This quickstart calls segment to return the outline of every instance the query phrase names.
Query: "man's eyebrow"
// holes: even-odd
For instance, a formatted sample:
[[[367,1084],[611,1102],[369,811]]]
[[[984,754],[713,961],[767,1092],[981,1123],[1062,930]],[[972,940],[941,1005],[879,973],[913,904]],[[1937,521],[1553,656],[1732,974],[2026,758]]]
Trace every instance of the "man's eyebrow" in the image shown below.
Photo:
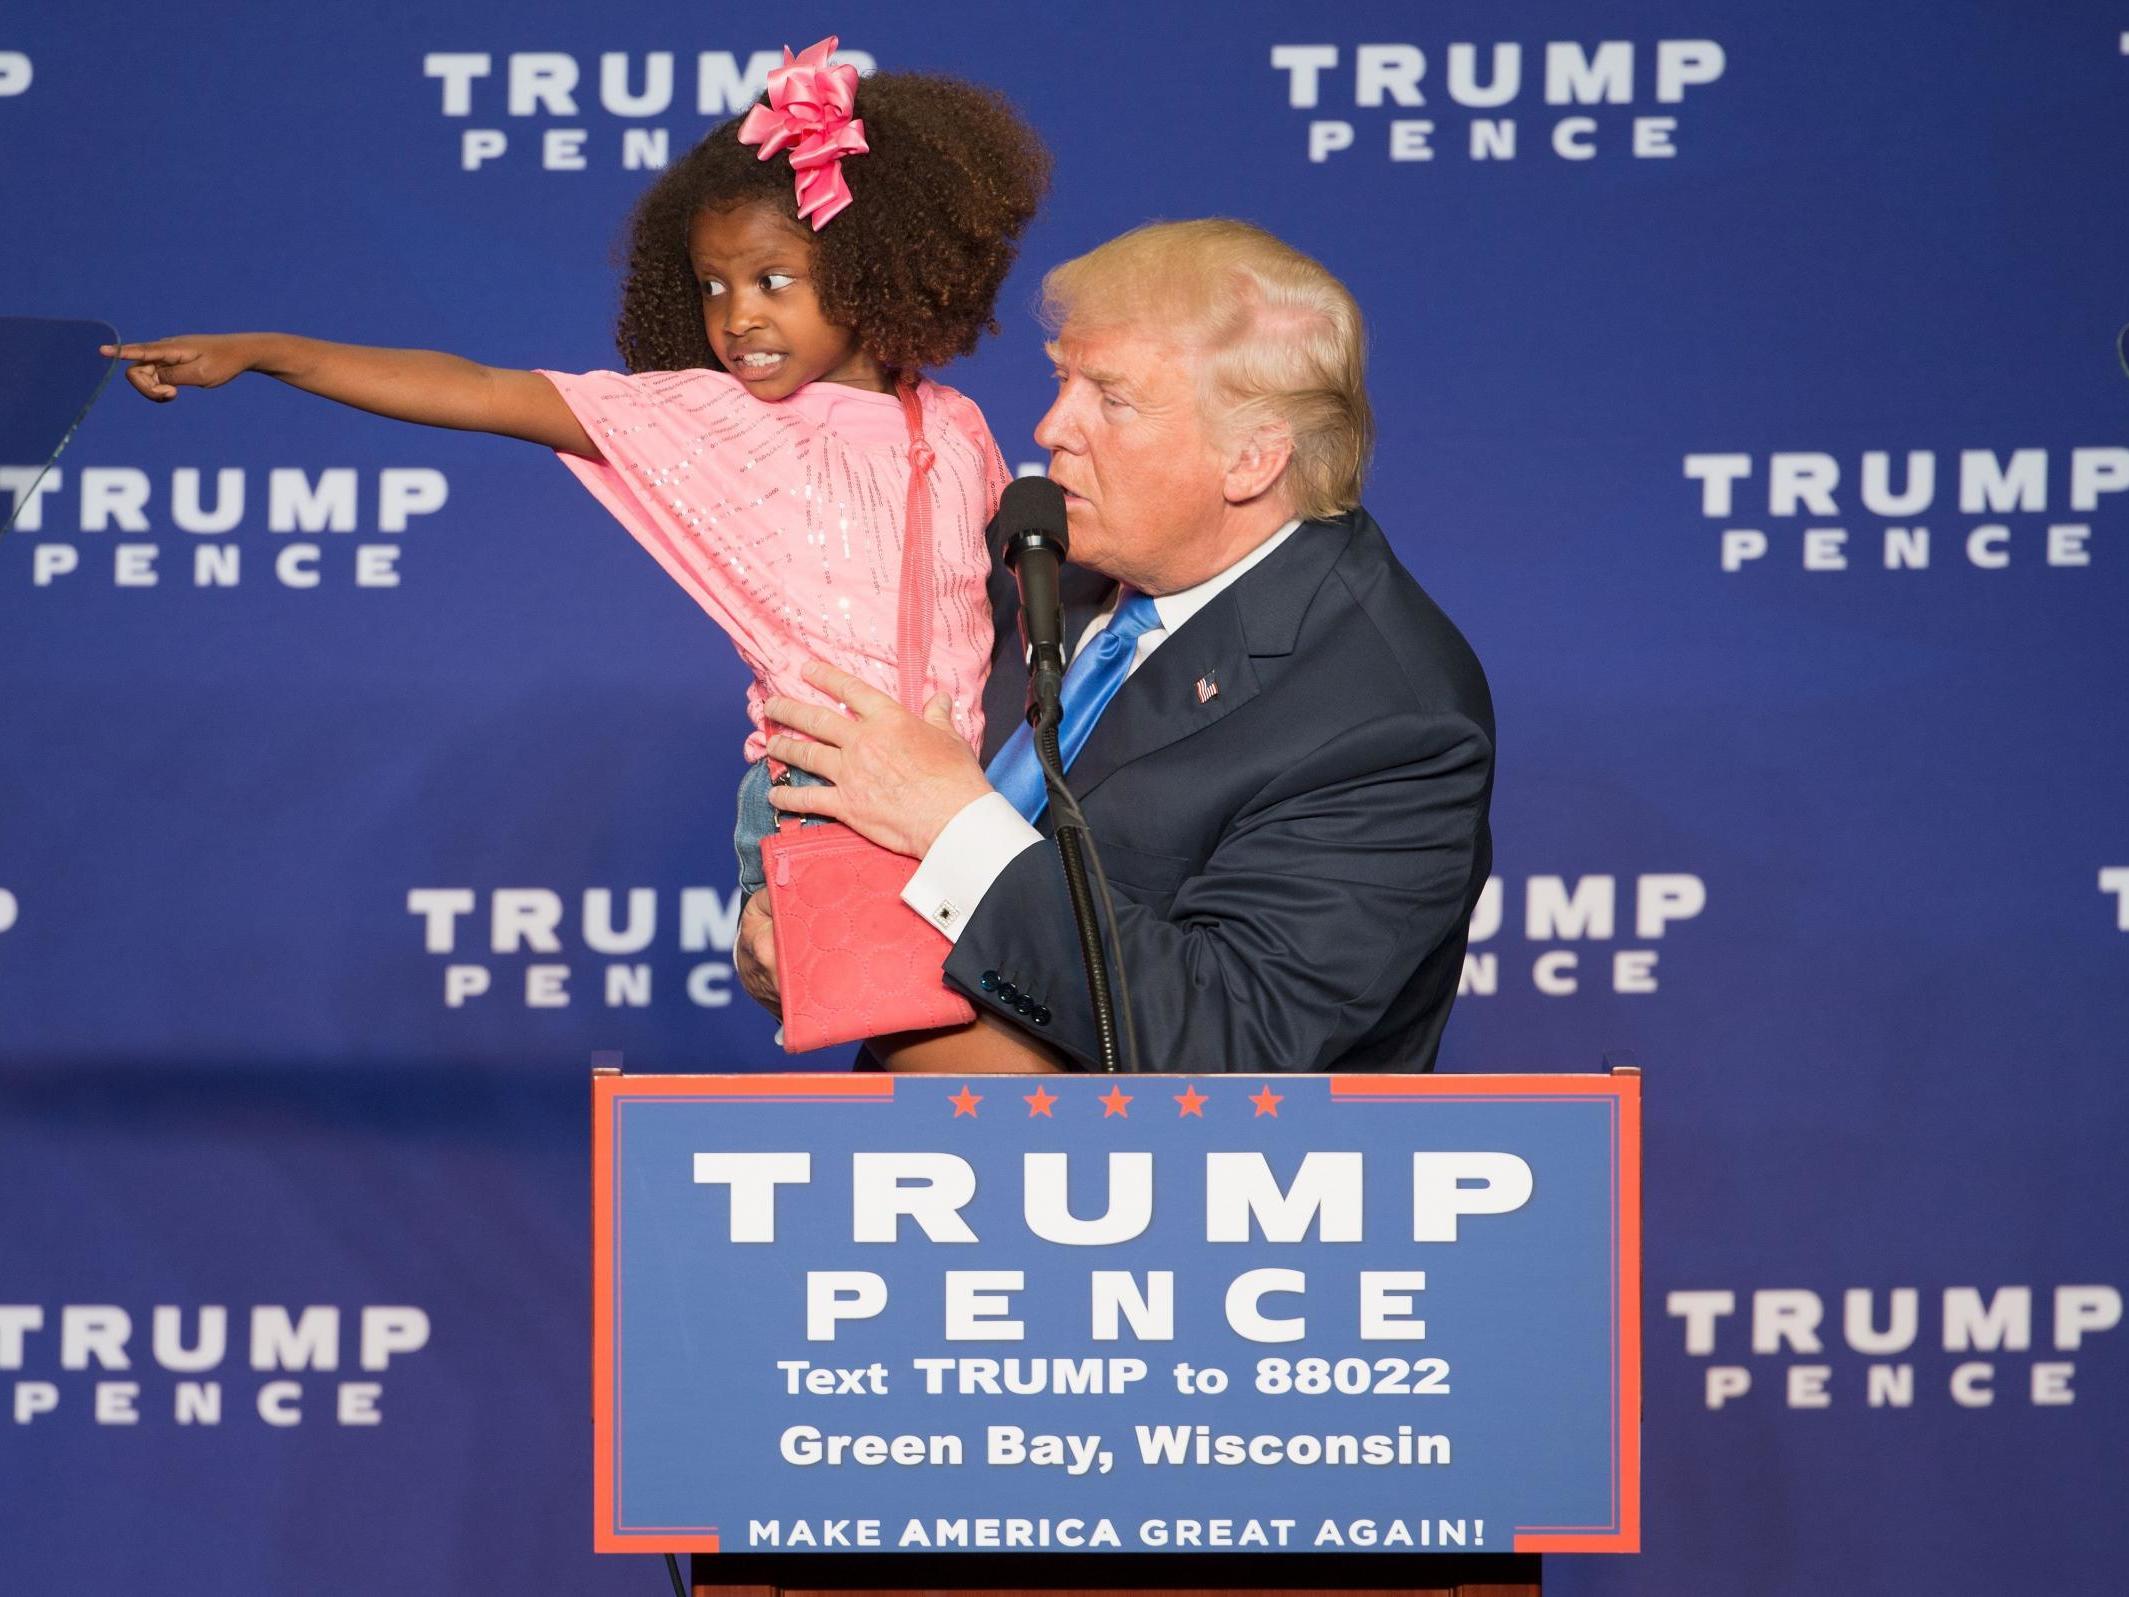
[[[1078,375],[1100,387],[1118,389],[1128,392],[1134,387],[1124,374],[1082,365],[1078,369]],[[1060,371],[1064,370],[1067,364],[1061,351],[1054,345],[1045,345],[1045,351],[1055,368]]]

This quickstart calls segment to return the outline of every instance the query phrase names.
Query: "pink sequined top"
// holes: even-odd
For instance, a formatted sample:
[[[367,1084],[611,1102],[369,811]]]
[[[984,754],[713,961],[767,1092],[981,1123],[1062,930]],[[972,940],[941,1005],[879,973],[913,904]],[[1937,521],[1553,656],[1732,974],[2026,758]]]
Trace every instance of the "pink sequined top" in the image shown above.
[[[693,371],[545,373],[606,458],[599,462],[564,453],[563,462],[731,638],[755,677],[748,691],[750,762],[766,753],[764,703],[771,694],[828,702],[798,674],[807,659],[827,660],[894,696],[897,691],[897,604],[910,464],[907,421],[898,398],[825,381],[808,384],[780,402],[759,401],[726,372]],[[933,451],[934,571],[932,642],[924,699],[943,691],[954,699],[956,729],[977,749],[982,735],[981,691],[992,645],[984,529],[1009,475],[977,405],[951,388],[926,381],[919,388],[926,441]]]

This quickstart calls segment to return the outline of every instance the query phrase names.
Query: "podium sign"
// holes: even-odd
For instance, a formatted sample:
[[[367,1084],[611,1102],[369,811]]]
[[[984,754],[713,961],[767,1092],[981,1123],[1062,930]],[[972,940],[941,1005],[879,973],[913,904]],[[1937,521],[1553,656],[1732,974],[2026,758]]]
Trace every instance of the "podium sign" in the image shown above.
[[[595,1543],[600,1551],[1635,1551],[1639,1517],[1639,1076],[893,1077],[888,1075],[595,1078]]]

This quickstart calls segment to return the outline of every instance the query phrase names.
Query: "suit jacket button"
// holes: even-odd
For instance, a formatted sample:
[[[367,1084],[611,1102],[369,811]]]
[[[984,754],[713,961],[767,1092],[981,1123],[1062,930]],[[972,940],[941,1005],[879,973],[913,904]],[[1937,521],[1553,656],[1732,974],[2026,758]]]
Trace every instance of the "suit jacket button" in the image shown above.
[[[979,976],[979,988],[986,993],[996,991],[999,981],[998,973],[994,970],[986,970]]]
[[[1018,989],[1014,984],[1001,980],[995,990],[998,997],[1003,1003],[1009,1006],[1015,1004],[1020,995]]]
[[[1036,1005],[1029,1017],[1035,1026],[1046,1026],[1051,1023],[1053,1017],[1050,1009],[1046,1006]]]
[[[1014,1007],[1020,1015],[1031,1017],[1039,1006],[1031,997],[1023,994],[1016,999]]]

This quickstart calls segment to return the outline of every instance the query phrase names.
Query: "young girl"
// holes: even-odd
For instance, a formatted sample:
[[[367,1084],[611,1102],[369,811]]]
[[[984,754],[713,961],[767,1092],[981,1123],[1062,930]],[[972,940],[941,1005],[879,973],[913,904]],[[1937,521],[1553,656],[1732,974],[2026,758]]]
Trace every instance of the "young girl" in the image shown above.
[[[980,746],[980,691],[992,644],[983,530],[1008,474],[977,406],[919,372],[971,350],[995,324],[993,302],[1048,182],[1049,157],[1038,139],[998,95],[954,80],[830,65],[831,37],[772,72],[765,101],[713,131],[644,195],[631,220],[617,341],[626,374],[499,370],[443,354],[337,345],[271,333],[189,337],[115,347],[138,391],[159,401],[254,370],[361,409],[429,425],[491,432],[547,445],[731,637],[754,674],[737,838],[744,891],[761,888],[759,839],[772,828],[763,705],[772,694],[822,699],[797,673],[809,657],[830,661],[893,695],[897,690],[897,602],[913,461],[926,465],[934,549],[927,679],[917,702],[948,694],[958,732]]]

